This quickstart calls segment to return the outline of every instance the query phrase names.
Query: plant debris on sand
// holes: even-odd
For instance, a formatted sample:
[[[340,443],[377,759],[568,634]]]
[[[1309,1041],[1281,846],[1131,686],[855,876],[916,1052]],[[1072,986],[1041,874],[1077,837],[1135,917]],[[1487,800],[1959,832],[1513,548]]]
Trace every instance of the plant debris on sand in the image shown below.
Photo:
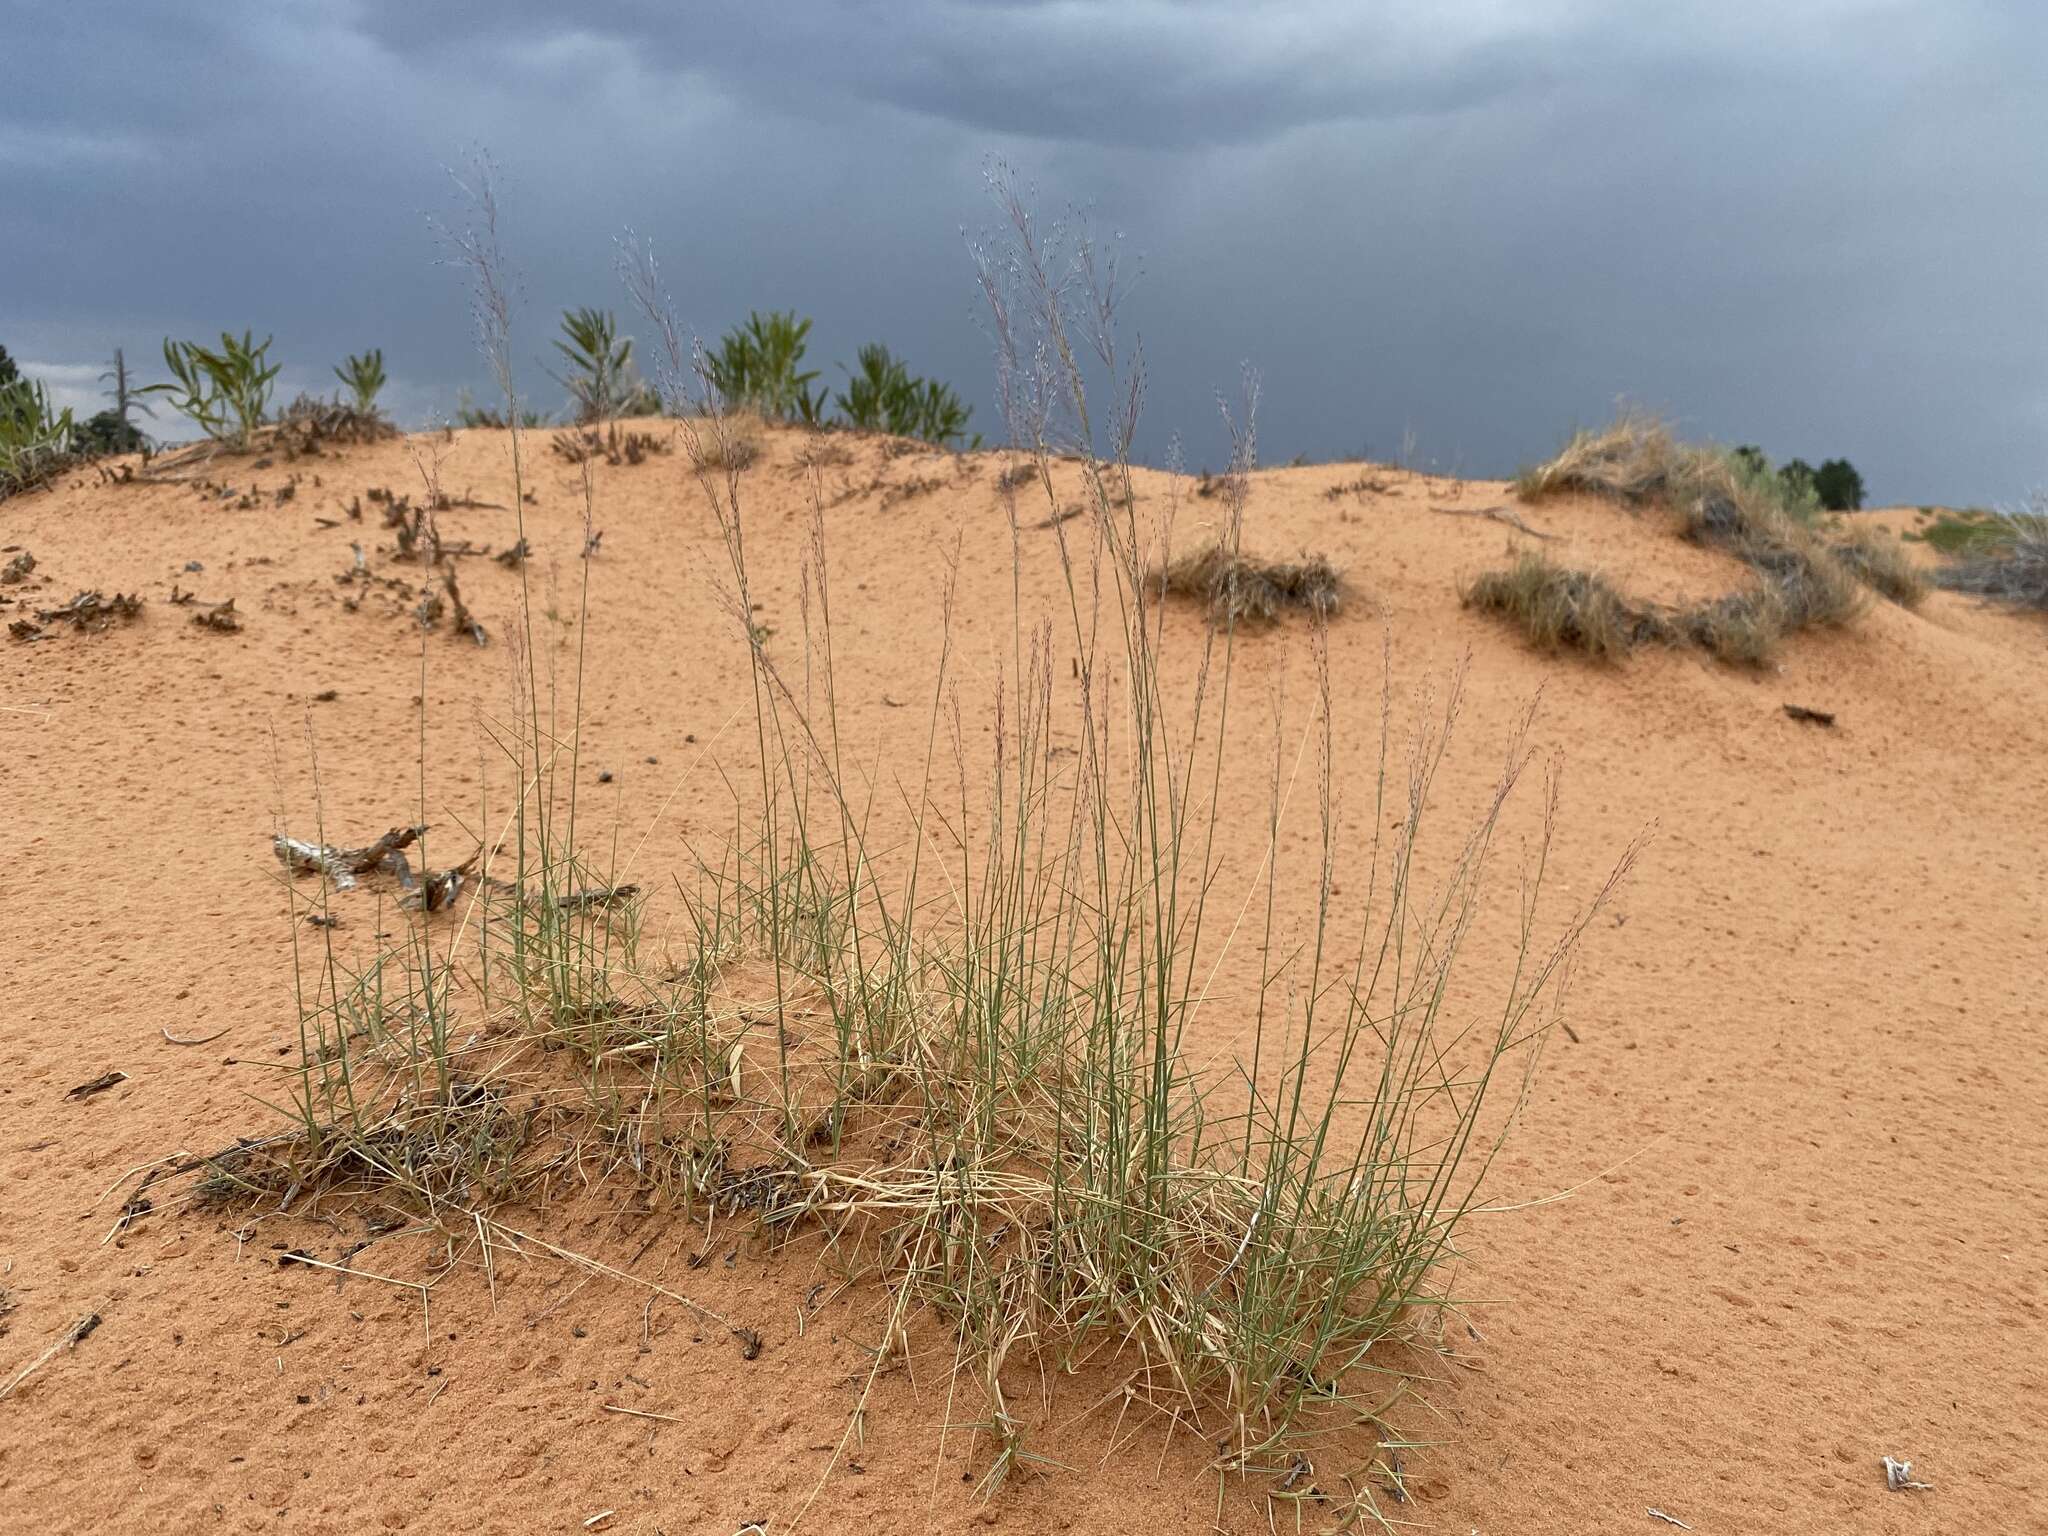
[[[124,594],[117,592],[110,596],[92,590],[78,593],[69,602],[54,608],[36,610],[34,621],[19,618],[10,624],[10,631],[17,639],[33,639],[42,635],[46,626],[68,622],[76,631],[101,631],[118,621],[131,622],[140,616],[144,600],[137,594]]]

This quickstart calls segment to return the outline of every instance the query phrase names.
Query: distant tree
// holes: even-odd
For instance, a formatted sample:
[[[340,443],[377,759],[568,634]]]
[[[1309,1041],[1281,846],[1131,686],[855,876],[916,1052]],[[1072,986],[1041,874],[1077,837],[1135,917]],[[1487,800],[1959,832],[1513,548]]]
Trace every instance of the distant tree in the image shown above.
[[[1849,461],[1837,458],[1826,461],[1812,474],[1813,489],[1822,507],[1835,512],[1857,511],[1862,507],[1865,491],[1861,476]]]
[[[1770,468],[1769,460],[1759,446],[1746,444],[1737,447],[1733,450],[1731,456],[1742,468],[1756,475],[1768,474]]]
[[[144,448],[147,440],[142,432],[112,408],[95,413],[77,428],[76,443],[77,450],[91,456],[137,452]]]
[[[9,355],[5,347],[0,345],[0,390],[19,381],[20,376],[18,368]]]
[[[1803,459],[1793,458],[1780,467],[1778,473],[1793,500],[1803,500],[1815,494],[1816,471]]]

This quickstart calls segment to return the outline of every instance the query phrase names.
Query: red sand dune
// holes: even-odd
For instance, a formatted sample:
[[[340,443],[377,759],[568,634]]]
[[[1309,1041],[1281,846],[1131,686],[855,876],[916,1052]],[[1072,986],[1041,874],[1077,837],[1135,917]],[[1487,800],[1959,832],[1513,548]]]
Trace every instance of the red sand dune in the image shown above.
[[[1098,1411],[1075,1383],[1029,1384],[1049,1469],[1021,1473],[986,1505],[974,1490],[987,1461],[937,1338],[876,1388],[861,1443],[828,1470],[867,1372],[877,1299],[856,1286],[812,1306],[816,1249],[569,1201],[539,1234],[752,1322],[767,1344],[755,1361],[648,1291],[539,1260],[455,1272],[431,1296],[275,1261],[291,1247],[333,1258],[349,1235],[320,1221],[169,1209],[114,1232],[126,1170],[270,1128],[276,1064],[295,1049],[290,930],[267,840],[278,812],[307,827],[316,790],[338,840],[366,839],[415,812],[425,696],[428,820],[451,844],[476,809],[488,722],[517,708],[512,646],[420,641],[399,600],[342,606],[351,545],[389,538],[340,510],[372,486],[419,487],[412,450],[437,454],[447,490],[510,504],[507,436],[479,431],[213,474],[237,494],[83,480],[0,504],[0,542],[34,551],[31,605],[90,587],[145,596],[137,623],[0,648],[0,1290],[0,1383],[96,1311],[100,1324],[0,1402],[0,1525],[9,1530],[582,1531],[732,1532],[757,1518],[779,1533],[824,1476],[805,1530],[1265,1530],[1260,1486],[1218,1483],[1196,1438]],[[1474,1302],[1402,1415],[1411,1502],[1393,1515],[1447,1533],[1666,1531],[1653,1507],[1703,1532],[2047,1531],[2048,1061],[2040,1031],[2048,963],[2048,634],[2038,622],[1938,592],[1916,613],[1881,604],[1843,631],[1793,638],[1778,669],[1747,673],[1661,650],[1609,669],[1539,654],[1458,602],[1459,585],[1523,538],[1498,522],[1437,511],[1505,504],[1507,488],[1373,469],[1381,488],[1329,496],[1359,465],[1260,472],[1250,492],[1247,543],[1267,553],[1327,552],[1362,596],[1331,630],[1344,842],[1368,832],[1385,627],[1399,694],[1472,656],[1458,750],[1440,788],[1454,815],[1488,783],[1516,714],[1540,688],[1535,745],[1565,759],[1554,890],[1582,900],[1645,827],[1655,832],[1617,904],[1587,937],[1569,1007],[1490,1187],[1507,1211],[1478,1221],[1451,1283]],[[632,877],[660,885],[730,814],[705,754],[745,762],[746,659],[709,585],[722,557],[681,453],[597,471],[582,737],[583,817],[632,854]],[[946,559],[959,541],[956,667],[971,701],[1008,656],[1013,562],[991,454],[957,460],[850,437],[851,460],[825,469],[845,731],[885,768],[922,752],[892,702],[929,698]],[[1734,565],[1612,507],[1562,500],[1522,514],[1637,592],[1674,598],[1733,585]],[[744,483],[763,620],[794,636],[805,520],[800,436],[776,432]],[[579,472],[533,446],[529,533],[542,631],[570,635],[584,572]],[[1267,759],[1247,751],[1225,789],[1224,884],[1246,888],[1260,847]],[[1309,691],[1298,628],[1243,642],[1243,718],[1255,741],[1275,678]],[[517,578],[473,559],[463,592],[494,637],[517,628]],[[1052,532],[1022,535],[1025,607],[1059,602]],[[235,604],[243,629],[213,634],[168,601],[174,584]],[[443,532],[501,548],[514,539],[507,511],[445,511]],[[1201,1014],[1198,1053],[1235,1050],[1243,1021],[1221,1004]],[[1473,936],[1473,997],[1509,953],[1493,920]],[[1887,1492],[1882,1455],[1909,1457],[1932,1491]],[[375,927],[374,896],[337,898],[356,939]],[[1179,514],[1183,546],[1217,513],[1195,498]],[[1786,702],[1835,713],[1832,730],[1788,720]],[[81,1100],[66,1091],[112,1069],[127,1079]]]

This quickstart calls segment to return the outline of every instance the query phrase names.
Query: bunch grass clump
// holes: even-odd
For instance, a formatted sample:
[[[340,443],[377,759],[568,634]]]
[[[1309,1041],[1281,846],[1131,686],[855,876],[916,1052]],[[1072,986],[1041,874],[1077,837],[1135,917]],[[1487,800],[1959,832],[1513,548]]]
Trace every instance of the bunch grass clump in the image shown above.
[[[326,399],[301,393],[279,412],[275,422],[259,436],[258,441],[290,454],[317,454],[323,446],[370,444],[399,436],[397,427],[374,403],[366,408],[354,399]]]
[[[1670,498],[1687,475],[1694,451],[1679,442],[1662,420],[1642,412],[1626,411],[1609,426],[1598,431],[1580,429],[1554,458],[1522,470],[1514,483],[1521,499],[1532,502],[1567,494],[1593,495],[1635,506]]]
[[[1154,577],[1161,593],[1203,603],[1213,626],[1269,626],[1291,612],[1323,621],[1339,613],[1347,593],[1341,574],[1324,555],[1310,554],[1295,562],[1267,561],[1217,542],[1166,563]]]
[[[1857,528],[1833,542],[1834,556],[1872,590],[1892,603],[1911,609],[1922,605],[1933,584],[1901,541],[1875,528]]]
[[[1468,1012],[1463,943],[1492,898],[1485,878],[1530,757],[1525,715],[1473,824],[1434,836],[1432,784],[1461,711],[1461,678],[1419,716],[1404,773],[1386,683],[1367,847],[1341,849],[1326,603],[1308,606],[1316,686],[1304,737],[1316,746],[1312,867],[1288,870],[1283,722],[1276,721],[1264,859],[1251,871],[1221,861],[1234,624],[1206,629],[1187,657],[1170,657],[1158,571],[1170,567],[1171,510],[1142,522],[1128,488],[1133,418],[1090,419],[1092,399],[1139,400],[1142,381],[1115,361],[1114,272],[1041,228],[999,176],[1000,231],[977,248],[1012,437],[1050,496],[1052,459],[1079,453],[1090,535],[1058,543],[1066,609],[1050,621],[1016,611],[979,732],[954,688],[952,579],[939,594],[941,647],[916,770],[882,803],[842,725],[824,495],[814,490],[804,557],[801,656],[772,652],[753,614],[748,502],[717,380],[680,338],[649,256],[627,274],[667,350],[661,385],[719,537],[718,597],[749,666],[751,764],[730,779],[732,826],[673,881],[684,924],[671,948],[647,953],[644,897],[616,856],[589,860],[576,796],[581,649],[566,699],[543,698],[527,611],[522,710],[498,742],[521,787],[510,806],[480,807],[481,848],[436,876],[405,941],[355,967],[340,960],[330,926],[300,966],[299,1049],[275,1133],[151,1172],[187,1174],[193,1196],[299,1210],[369,1197],[413,1211],[444,1240],[447,1266],[544,1253],[631,1281],[528,1231],[557,1188],[613,1190],[642,1208],[750,1219],[767,1232],[815,1234],[840,1272],[872,1281],[880,1345],[840,1450],[854,1438],[874,1380],[902,1363],[912,1328],[949,1333],[954,1374],[980,1394],[989,1493],[1036,1456],[1021,1383],[1110,1353],[1129,1363],[1124,1396],[1215,1446],[1217,1467],[1291,1489],[1303,1446],[1381,1422],[1389,1343],[1423,1333],[1560,999],[1571,953],[1630,860],[1561,924],[1538,918],[1556,809],[1554,782],[1510,925],[1515,953]],[[1239,1039],[1213,1064],[1190,1048],[1224,948],[1209,899],[1229,887],[1265,913]],[[486,354],[510,381],[488,187],[457,247],[474,268]],[[1255,437],[1240,422],[1224,550],[1236,551]],[[1076,363],[1048,376],[1036,360],[1088,356],[1112,365],[1119,388],[1091,392]],[[752,1328],[661,1289],[728,1331],[749,1359],[763,1344]],[[1313,890],[1302,934],[1287,932],[1280,893]],[[1340,925],[1331,905],[1341,868],[1358,910]],[[326,879],[293,912],[333,901]]]
[[[1533,645],[1548,650],[1578,650],[1604,662],[1622,659],[1655,628],[1651,617],[1598,574],[1566,568],[1539,553],[1527,552],[1505,569],[1484,573],[1468,586],[1462,596],[1466,606],[1507,617]]]

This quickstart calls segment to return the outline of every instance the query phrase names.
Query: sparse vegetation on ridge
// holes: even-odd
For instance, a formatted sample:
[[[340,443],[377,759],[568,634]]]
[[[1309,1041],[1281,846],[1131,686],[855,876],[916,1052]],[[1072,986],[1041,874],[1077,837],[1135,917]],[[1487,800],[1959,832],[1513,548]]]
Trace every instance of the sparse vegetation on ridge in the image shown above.
[[[1548,646],[1568,645],[1611,659],[1647,639],[1700,646],[1728,663],[1759,665],[1771,659],[1784,635],[1811,628],[1839,627],[1862,611],[1868,588],[1908,608],[1921,601],[1927,588],[1904,550],[1870,529],[1830,538],[1819,501],[1801,481],[1772,471],[1760,452],[1680,443],[1660,420],[1626,413],[1602,432],[1578,432],[1556,457],[1521,473],[1515,487],[1527,502],[1571,493],[1598,496],[1631,508],[1665,507],[1674,514],[1684,538],[1734,555],[1754,572],[1759,585],[1691,608],[1667,611],[1630,600],[1590,573],[1564,571],[1545,559],[1526,557],[1514,568],[1484,576],[1467,589],[1467,603],[1514,618],[1533,639]]]

